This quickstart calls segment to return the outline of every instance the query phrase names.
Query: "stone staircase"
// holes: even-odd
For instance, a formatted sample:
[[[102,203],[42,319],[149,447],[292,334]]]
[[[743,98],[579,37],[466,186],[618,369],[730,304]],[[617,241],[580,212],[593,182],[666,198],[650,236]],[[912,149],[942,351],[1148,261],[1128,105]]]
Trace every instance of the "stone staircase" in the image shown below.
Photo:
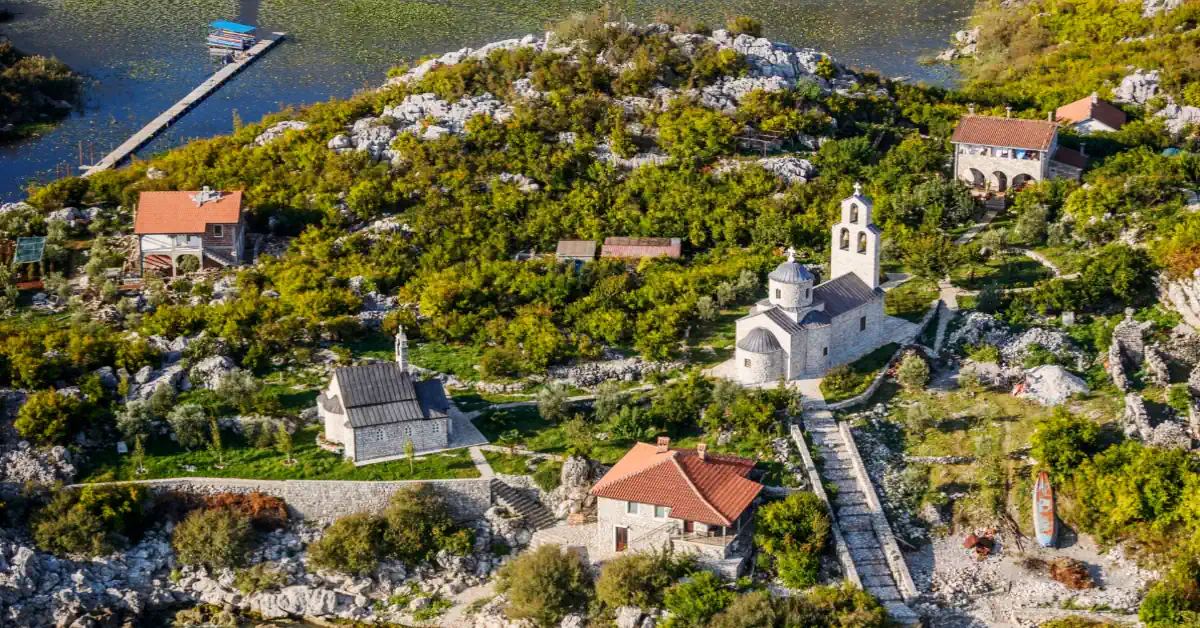
[[[895,620],[904,625],[919,625],[919,617],[906,605],[905,601],[916,595],[915,588],[870,481],[861,465],[853,442],[847,443],[842,429],[821,402],[806,410],[803,417],[805,430],[821,455],[820,474],[826,487],[836,487],[836,494],[831,500],[835,518],[863,587],[881,601]]]
[[[493,478],[490,484],[494,501],[499,504],[518,514],[529,523],[534,530],[539,530],[555,526],[557,521],[553,514],[543,505],[538,501],[513,488],[498,478]]]

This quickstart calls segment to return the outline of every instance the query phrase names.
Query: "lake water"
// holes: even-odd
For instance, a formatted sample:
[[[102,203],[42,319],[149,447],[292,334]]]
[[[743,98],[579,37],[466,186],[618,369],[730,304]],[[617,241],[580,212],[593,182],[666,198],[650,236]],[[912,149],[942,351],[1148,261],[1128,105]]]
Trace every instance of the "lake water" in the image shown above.
[[[216,69],[203,44],[206,24],[215,19],[230,19],[258,25],[260,32],[287,31],[288,39],[245,70],[140,152],[145,156],[192,139],[231,132],[235,113],[248,122],[285,107],[347,96],[359,89],[380,84],[388,67],[403,60],[542,31],[546,23],[599,4],[577,0],[2,0],[0,6],[18,14],[15,20],[0,27],[23,51],[60,58],[87,78],[86,104],[68,119],[36,137],[0,148],[0,201],[18,200],[28,180],[53,180],[56,171],[77,171],[82,143],[85,160],[98,159],[191,90]],[[734,0],[674,0],[666,2],[634,0],[626,4],[629,19],[649,22],[656,9],[666,8],[720,25],[725,14],[749,14],[763,19],[770,39],[823,50],[843,62],[897,76],[941,83],[949,79],[946,68],[919,65],[918,57],[938,51],[968,17],[974,0]]]

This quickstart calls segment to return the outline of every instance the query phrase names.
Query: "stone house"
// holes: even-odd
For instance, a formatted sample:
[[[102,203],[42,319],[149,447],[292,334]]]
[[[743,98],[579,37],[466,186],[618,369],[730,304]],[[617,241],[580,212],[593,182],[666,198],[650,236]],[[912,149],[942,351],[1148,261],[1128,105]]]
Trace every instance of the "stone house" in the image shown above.
[[[148,268],[176,275],[181,261],[187,258],[194,258],[195,269],[240,265],[243,261],[243,249],[245,230],[241,191],[227,192],[214,191],[206,187],[200,191],[155,191],[141,192],[134,216],[134,233],[137,238],[139,271],[143,272]]]
[[[595,496],[597,509],[596,546],[618,552],[657,549],[668,545],[678,552],[695,553],[700,563],[729,576],[738,575],[747,541],[743,537],[753,514],[752,504],[764,486],[747,478],[756,463],[752,460],[721,454],[708,453],[703,443],[694,450],[672,449],[669,438],[660,437],[656,445],[638,443],[591,488],[590,495]]]
[[[1107,101],[1098,98],[1098,94],[1094,92],[1089,96],[1058,108],[1055,113],[1055,120],[1070,126],[1083,136],[1099,131],[1117,131],[1123,127],[1127,119],[1125,112]]]
[[[1058,124],[1049,120],[1033,120],[1002,117],[971,115],[961,119],[951,139],[954,150],[954,175],[977,190],[1003,194],[1010,189],[1019,189],[1030,182],[1055,178],[1078,177],[1087,160],[1080,152],[1058,146]]]
[[[404,456],[406,443],[412,441],[416,453],[446,449],[452,436],[454,415],[458,413],[448,401],[442,383],[435,379],[415,382],[408,371],[406,339],[402,330],[396,335],[396,362],[378,362],[336,369],[327,388],[320,393],[317,400],[318,417],[324,426],[324,438],[329,442],[343,445],[345,458],[358,464],[393,460]]]
[[[794,252],[768,276],[768,297],[752,306],[750,313],[736,322],[735,370],[737,380],[745,384],[761,384],[784,378],[789,380],[822,375],[829,368],[854,361],[890,341],[885,333],[884,292],[879,286],[881,230],[872,222],[873,203],[856,184],[856,193],[842,201],[841,218],[832,228],[831,279],[816,286],[814,275],[794,260]]]

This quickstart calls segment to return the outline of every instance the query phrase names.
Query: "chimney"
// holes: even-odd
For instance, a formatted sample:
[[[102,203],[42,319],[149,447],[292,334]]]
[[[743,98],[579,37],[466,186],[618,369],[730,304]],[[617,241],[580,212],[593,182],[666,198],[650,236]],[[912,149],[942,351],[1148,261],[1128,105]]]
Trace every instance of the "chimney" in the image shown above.
[[[400,365],[401,369],[407,371],[408,367],[408,346],[407,339],[401,325],[395,338],[395,360]]]
[[[1094,91],[1091,95],[1091,103],[1096,104],[1098,103],[1098,93]]]
[[[1048,112],[1047,116],[1047,120],[1051,122],[1055,121],[1056,112],[1052,110]]]
[[[657,438],[657,453],[666,453],[669,451],[670,441],[669,437],[662,436]]]
[[[1005,117],[1010,119],[1012,110],[1011,106],[1006,106],[1006,113]]]
[[[971,102],[968,106],[968,110],[970,115],[973,115],[975,112],[975,104]]]
[[[707,445],[704,443],[698,443],[696,447],[697,457],[702,461],[706,461],[706,453]]]

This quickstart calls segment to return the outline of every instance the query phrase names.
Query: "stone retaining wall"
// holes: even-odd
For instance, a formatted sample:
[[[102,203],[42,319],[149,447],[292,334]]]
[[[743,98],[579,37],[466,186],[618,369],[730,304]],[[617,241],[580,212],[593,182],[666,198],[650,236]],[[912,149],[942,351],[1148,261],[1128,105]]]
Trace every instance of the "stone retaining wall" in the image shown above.
[[[857,396],[834,403],[827,404],[826,408],[831,411],[837,411],[867,402],[876,393],[883,382],[888,371],[904,352],[905,348],[919,336],[938,311],[939,300],[934,303],[924,316],[919,324],[917,329],[913,335],[912,341],[902,341],[900,347],[893,355],[885,366],[876,376],[865,392]]]
[[[460,521],[482,519],[492,502],[490,479],[473,479],[410,481],[381,481],[287,480],[282,481],[221,478],[174,478],[169,479],[106,483],[86,485],[71,485],[70,488],[111,484],[142,484],[154,494],[177,492],[205,495],[219,493],[249,493],[255,491],[283,499],[294,516],[304,519],[327,521],[356,512],[382,512],[393,493],[405,486],[424,484],[444,498],[451,516]]]

